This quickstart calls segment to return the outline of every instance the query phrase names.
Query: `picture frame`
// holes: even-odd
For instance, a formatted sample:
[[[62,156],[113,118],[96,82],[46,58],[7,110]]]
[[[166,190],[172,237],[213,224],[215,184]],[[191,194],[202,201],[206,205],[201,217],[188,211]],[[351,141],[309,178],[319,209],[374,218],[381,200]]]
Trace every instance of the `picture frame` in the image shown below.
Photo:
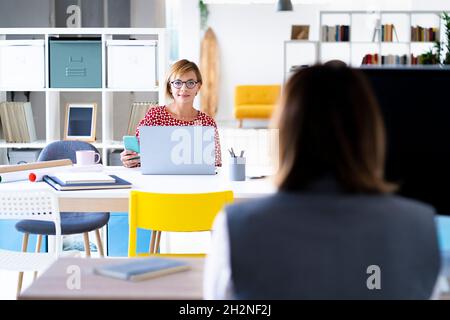
[[[308,25],[292,25],[291,30],[291,40],[308,40],[309,38],[309,30],[310,26]]]
[[[79,140],[89,142],[95,141],[96,133],[96,127],[97,105],[96,103],[67,103],[65,113],[64,140]]]

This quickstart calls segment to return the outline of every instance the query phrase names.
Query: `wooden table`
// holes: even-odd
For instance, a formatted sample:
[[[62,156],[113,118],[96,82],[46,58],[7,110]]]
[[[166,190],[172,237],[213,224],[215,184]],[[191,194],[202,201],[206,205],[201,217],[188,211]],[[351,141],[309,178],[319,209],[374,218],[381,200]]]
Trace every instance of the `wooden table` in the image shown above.
[[[167,275],[139,282],[131,282],[93,274],[93,268],[101,265],[122,263],[126,262],[128,258],[60,258],[39,277],[20,295],[19,299],[135,299],[175,300],[180,299],[186,300],[203,299],[203,272],[204,258],[180,258],[175,259],[187,261],[191,266],[190,270]],[[80,289],[69,288],[75,284],[72,277],[76,275],[73,270],[81,270]]]

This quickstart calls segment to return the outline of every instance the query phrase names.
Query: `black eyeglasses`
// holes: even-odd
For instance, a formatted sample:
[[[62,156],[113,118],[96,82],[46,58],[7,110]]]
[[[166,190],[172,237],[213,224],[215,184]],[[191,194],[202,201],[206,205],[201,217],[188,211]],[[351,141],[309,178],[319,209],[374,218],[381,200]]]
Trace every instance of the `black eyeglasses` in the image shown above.
[[[183,81],[178,79],[170,82],[173,87],[177,89],[181,89],[182,87],[184,83],[188,89],[193,89],[199,81],[192,80]]]

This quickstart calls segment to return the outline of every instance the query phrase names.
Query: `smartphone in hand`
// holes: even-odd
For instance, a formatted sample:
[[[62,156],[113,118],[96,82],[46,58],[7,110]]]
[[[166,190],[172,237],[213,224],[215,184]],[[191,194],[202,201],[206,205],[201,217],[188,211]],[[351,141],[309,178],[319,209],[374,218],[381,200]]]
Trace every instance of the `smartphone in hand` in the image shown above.
[[[133,151],[139,153],[140,153],[140,149],[139,142],[136,136],[123,136],[123,140],[124,148],[127,150]],[[135,159],[139,159],[141,157],[137,156],[129,160]]]

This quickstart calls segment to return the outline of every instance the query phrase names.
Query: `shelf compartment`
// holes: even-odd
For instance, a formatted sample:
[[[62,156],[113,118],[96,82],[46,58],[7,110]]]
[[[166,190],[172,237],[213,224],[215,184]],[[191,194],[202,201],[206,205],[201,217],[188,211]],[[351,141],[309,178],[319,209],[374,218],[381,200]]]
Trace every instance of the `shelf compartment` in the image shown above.
[[[381,13],[381,25],[393,25],[391,37],[392,37],[392,42],[409,42],[411,38],[410,37],[410,14],[405,12],[406,13]]]
[[[44,148],[47,144],[45,140],[38,140],[31,143],[8,143],[3,139],[1,140],[0,141],[0,148]]]
[[[64,133],[66,117],[66,109],[68,104],[75,104],[94,103],[97,105],[96,110],[96,120],[95,135],[95,139],[94,143],[101,143],[102,139],[102,93],[100,92],[84,92],[62,91],[63,92],[56,93],[59,97],[56,98],[57,102],[54,106],[59,114],[59,124],[56,129],[60,135],[57,139],[61,139],[64,137]]]
[[[334,59],[340,60],[346,63],[346,64],[350,64],[351,60],[350,53],[351,55],[350,48],[350,42],[324,42],[321,47],[320,60],[322,64],[330,60],[336,60]]]
[[[136,103],[134,114],[134,122],[143,118],[144,116],[144,111],[147,110],[150,103],[159,105],[158,102],[158,97],[157,93],[143,92],[118,92],[113,94],[111,104],[113,108],[109,111],[113,114],[112,118],[114,133],[110,140],[115,141],[122,141],[122,137],[129,134],[128,129],[133,106]],[[135,128],[131,130],[133,135]],[[135,127],[134,124],[130,127]]]

